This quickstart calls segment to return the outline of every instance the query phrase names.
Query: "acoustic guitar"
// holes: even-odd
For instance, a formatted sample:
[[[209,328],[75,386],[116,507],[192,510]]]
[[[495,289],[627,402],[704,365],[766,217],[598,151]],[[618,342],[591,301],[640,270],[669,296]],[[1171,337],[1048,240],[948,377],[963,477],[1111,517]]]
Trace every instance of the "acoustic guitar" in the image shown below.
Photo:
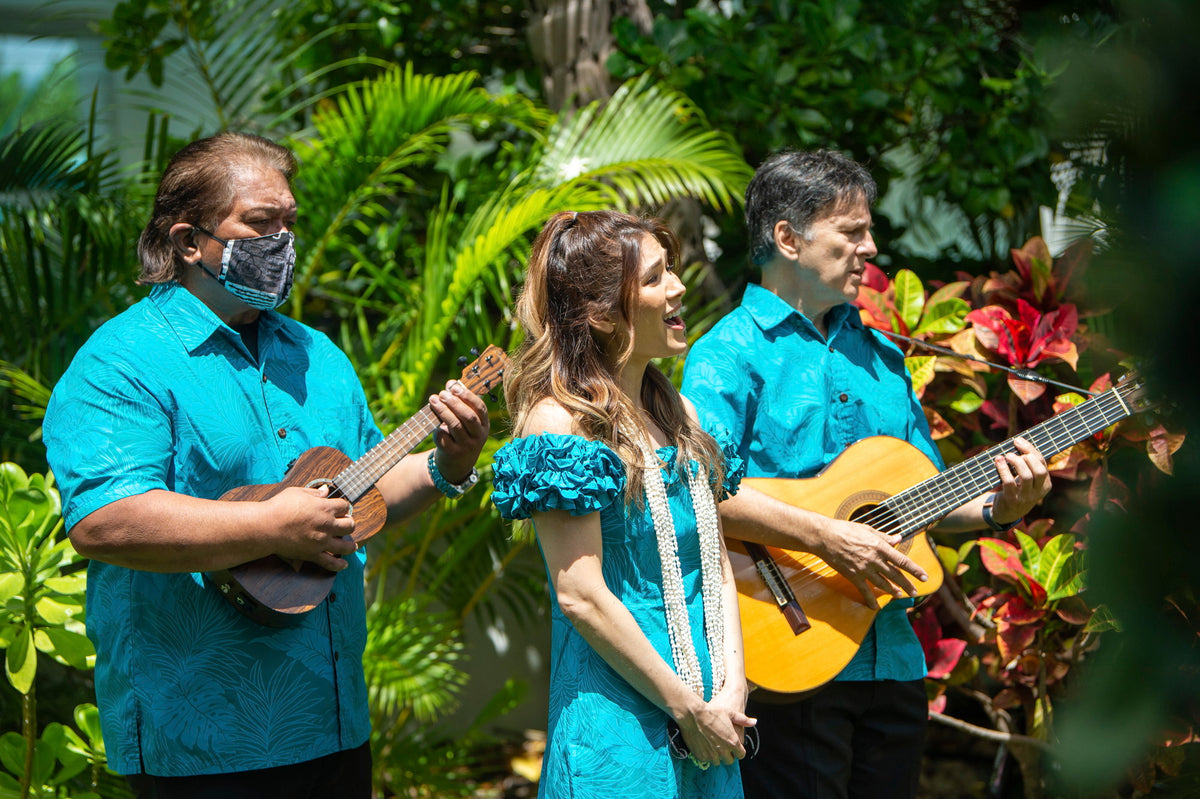
[[[753,684],[778,693],[796,693],[813,690],[836,676],[854,656],[879,611],[870,608],[857,588],[816,555],[727,538],[728,552],[737,585],[747,678]],[[1016,451],[1011,438],[941,472],[919,449],[899,439],[878,435],[853,444],[818,475],[809,479],[749,478],[741,483],[790,504],[835,518],[863,522],[886,534],[899,534],[904,540],[897,546],[929,574],[927,583],[911,579],[920,597],[936,591],[943,580],[941,564],[923,533],[946,514],[998,485],[994,457]],[[1119,385],[1022,433],[1047,458],[1145,408],[1142,381],[1128,378]],[[893,597],[875,590],[881,609]]]
[[[350,502],[355,525],[351,540],[361,543],[379,531],[386,520],[387,504],[374,484],[437,427],[439,420],[427,403],[423,408],[355,462],[333,447],[319,446],[305,451],[289,468],[283,480],[275,484],[242,486],[226,492],[220,499],[228,501],[264,501],[290,486],[329,487],[329,496],[345,498]],[[222,595],[247,617],[263,625],[281,627],[322,603],[331,589],[337,574],[308,561],[290,560],[271,555],[229,569],[212,572],[207,575]],[[503,350],[492,344],[462,372],[461,381],[471,392],[482,395],[500,385],[507,359]]]

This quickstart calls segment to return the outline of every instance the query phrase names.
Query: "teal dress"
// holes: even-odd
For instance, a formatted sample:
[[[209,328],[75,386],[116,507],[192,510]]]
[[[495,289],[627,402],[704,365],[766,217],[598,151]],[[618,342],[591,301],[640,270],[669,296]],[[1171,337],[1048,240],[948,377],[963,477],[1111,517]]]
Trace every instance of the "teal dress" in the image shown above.
[[[539,789],[539,799],[691,798],[724,799],[743,796],[737,763],[700,769],[692,760],[673,757],[668,746],[668,716],[615,672],[563,615],[552,587],[552,634],[548,737]],[[541,510],[565,510],[573,515],[600,514],[603,552],[603,576],[610,591],[627,607],[645,635],[668,664],[672,663],[662,592],[661,567],[649,507],[624,502],[625,468],[619,457],[604,444],[573,435],[543,434],[514,440],[496,454],[493,500],[503,517],[522,520]],[[710,659],[704,630],[699,543],[687,480],[678,467],[663,470],[670,509],[677,532],[679,557],[693,640],[704,679],[706,699],[711,698],[712,685]],[[717,435],[726,457],[725,494],[735,492],[743,465],[726,436]],[[659,448],[658,455],[667,464],[675,464],[676,447]]]

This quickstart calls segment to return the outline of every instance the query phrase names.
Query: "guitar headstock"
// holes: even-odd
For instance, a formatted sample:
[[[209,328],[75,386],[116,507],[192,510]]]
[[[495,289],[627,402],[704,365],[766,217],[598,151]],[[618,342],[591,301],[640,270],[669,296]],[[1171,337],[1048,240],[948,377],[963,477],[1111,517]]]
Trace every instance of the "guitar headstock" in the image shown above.
[[[502,384],[504,372],[508,362],[507,354],[500,348],[495,345],[489,345],[476,359],[464,368],[460,380],[469,390],[478,395],[490,394]],[[465,357],[459,363],[465,362]]]
[[[1129,407],[1132,413],[1148,411],[1160,404],[1150,399],[1144,377],[1136,370],[1131,370],[1122,377],[1114,388],[1118,395]]]

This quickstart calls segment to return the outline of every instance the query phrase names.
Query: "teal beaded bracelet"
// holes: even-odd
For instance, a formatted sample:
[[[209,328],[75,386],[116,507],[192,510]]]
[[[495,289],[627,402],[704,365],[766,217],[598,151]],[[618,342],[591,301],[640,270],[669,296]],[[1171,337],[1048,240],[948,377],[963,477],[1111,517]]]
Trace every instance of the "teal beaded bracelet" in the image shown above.
[[[459,484],[450,483],[442,474],[437,465],[435,455],[431,454],[427,460],[428,470],[434,485],[442,494],[451,499],[457,499],[478,482],[478,472],[473,466],[469,475]]]

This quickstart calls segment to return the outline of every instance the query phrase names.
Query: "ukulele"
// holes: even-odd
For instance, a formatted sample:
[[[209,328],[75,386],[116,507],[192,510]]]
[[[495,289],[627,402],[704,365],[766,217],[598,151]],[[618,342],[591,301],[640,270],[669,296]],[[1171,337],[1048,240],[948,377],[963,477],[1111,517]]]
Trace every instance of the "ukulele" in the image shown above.
[[[727,538],[728,553],[735,576],[743,636],[747,680],[773,692],[795,693],[813,690],[836,676],[854,656],[879,611],[868,606],[859,590],[816,555]],[[779,500],[838,519],[859,521],[887,535],[899,534],[903,541],[896,546],[929,574],[927,583],[912,579],[919,597],[935,592],[944,579],[940,563],[923,532],[949,512],[994,487],[998,481],[994,458],[1015,451],[1011,438],[941,472],[919,449],[900,439],[878,436],[861,440],[844,451],[818,475],[808,479],[748,478],[741,482]],[[1047,458],[1145,408],[1142,381],[1128,378],[1119,385],[1026,431],[1023,435]],[[874,588],[881,609],[894,597]]]
[[[290,486],[329,487],[329,496],[348,499],[356,526],[349,539],[361,543],[379,531],[385,523],[388,509],[375,483],[435,429],[440,421],[427,404],[355,462],[333,447],[321,446],[310,448],[292,463],[281,483],[237,487],[220,496],[221,501],[264,501]],[[266,626],[281,627],[314,608],[327,598],[337,574],[309,561],[287,560],[274,554],[227,569],[207,574],[222,595],[247,617]],[[492,344],[462,372],[461,381],[473,394],[486,394],[501,383],[507,359],[504,351]]]

